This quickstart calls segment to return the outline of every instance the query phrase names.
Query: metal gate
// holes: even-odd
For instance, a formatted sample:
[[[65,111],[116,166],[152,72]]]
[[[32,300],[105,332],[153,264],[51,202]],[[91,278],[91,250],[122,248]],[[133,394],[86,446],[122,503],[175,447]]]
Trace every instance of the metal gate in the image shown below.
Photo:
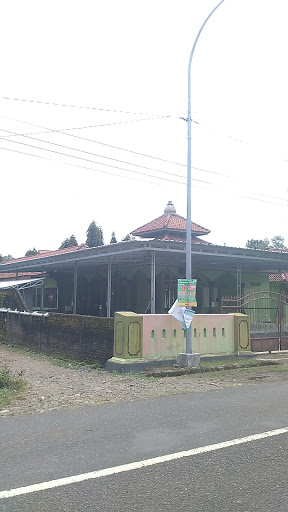
[[[223,297],[221,300],[221,313],[242,313],[248,315],[250,319],[251,349],[256,352],[286,350],[288,349],[288,295],[281,292],[274,292],[270,290],[268,291],[255,291],[240,297]]]

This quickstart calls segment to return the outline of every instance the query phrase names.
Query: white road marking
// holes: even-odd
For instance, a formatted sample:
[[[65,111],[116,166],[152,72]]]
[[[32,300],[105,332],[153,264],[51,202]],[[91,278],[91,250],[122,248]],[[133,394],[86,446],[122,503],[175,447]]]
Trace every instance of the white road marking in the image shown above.
[[[0,491],[0,499],[9,498],[13,497],[41,491],[94,479],[102,478],[103,477],[139,469],[191,456],[214,451],[229,447],[280,435],[283,434],[288,433],[288,427],[283,428],[252,435],[246,437],[238,438],[232,440],[183,451],[144,460],[86,473],[58,479],[4,491]]]

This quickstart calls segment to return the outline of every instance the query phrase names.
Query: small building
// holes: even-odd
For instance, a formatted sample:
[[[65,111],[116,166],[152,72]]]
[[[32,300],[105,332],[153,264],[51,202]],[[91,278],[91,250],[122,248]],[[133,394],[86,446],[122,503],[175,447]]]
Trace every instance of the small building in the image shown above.
[[[30,290],[30,300],[31,308],[98,316],[113,316],[116,311],[133,311],[137,313],[166,313],[176,299],[177,293],[177,280],[185,277],[186,243],[186,219],[178,215],[173,204],[169,201],[162,215],[131,232],[136,239],[90,248],[84,245],[56,251],[46,251],[37,255],[13,260],[0,264],[0,275],[6,273],[41,273],[42,283]],[[288,273],[288,254],[283,252],[264,251],[213,245],[201,238],[211,232],[207,229],[193,222],[191,226],[192,245],[191,249],[192,267],[192,277],[197,279],[197,313],[221,313],[221,297],[226,296],[239,296],[254,290],[269,289],[269,275],[274,274]]]

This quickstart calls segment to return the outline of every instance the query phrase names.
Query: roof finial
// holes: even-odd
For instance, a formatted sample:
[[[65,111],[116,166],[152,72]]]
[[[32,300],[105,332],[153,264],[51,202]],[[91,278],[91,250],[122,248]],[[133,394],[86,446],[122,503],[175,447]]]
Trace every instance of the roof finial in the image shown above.
[[[176,214],[176,210],[173,203],[171,202],[173,201],[168,201],[168,203],[164,210],[164,214]]]

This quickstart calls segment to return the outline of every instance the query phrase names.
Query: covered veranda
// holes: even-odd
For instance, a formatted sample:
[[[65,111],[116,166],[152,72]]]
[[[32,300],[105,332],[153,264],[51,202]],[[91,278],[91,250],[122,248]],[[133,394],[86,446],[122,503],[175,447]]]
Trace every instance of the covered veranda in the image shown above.
[[[93,248],[80,248],[70,253],[48,255],[39,255],[3,263],[0,266],[0,272],[41,272],[57,282],[59,297],[59,311],[110,317],[118,310],[130,310],[140,313],[164,313],[175,299],[177,278],[185,278],[185,253],[186,245],[184,241],[150,240],[134,240]],[[243,281],[258,279],[259,283],[268,283],[268,274],[288,272],[288,254],[274,251],[261,251],[202,244],[192,245],[192,275],[199,280],[198,312],[218,312],[216,301],[227,291],[234,295],[241,295],[243,285]]]

